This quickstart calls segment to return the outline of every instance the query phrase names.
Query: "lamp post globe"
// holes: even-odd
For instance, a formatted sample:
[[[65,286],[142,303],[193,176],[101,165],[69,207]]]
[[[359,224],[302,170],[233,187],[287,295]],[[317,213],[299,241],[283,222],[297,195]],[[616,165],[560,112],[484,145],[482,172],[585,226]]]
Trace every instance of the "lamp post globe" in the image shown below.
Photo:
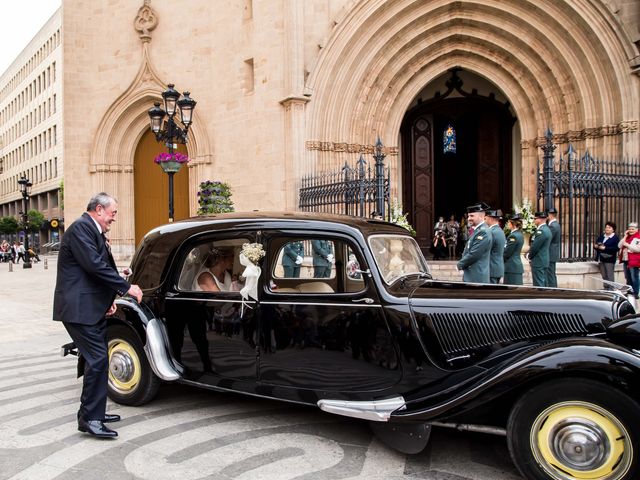
[[[168,176],[169,184],[169,222],[173,222],[174,213],[173,202],[173,175],[179,171],[182,164],[174,161],[174,150],[178,144],[187,144],[188,129],[192,123],[193,111],[197,102],[190,97],[190,92],[184,91],[182,98],[179,92],[174,88],[174,84],[168,84],[167,89],[160,94],[164,102],[164,109],[160,107],[160,102],[155,102],[153,107],[147,112],[150,118],[150,127],[158,142],[163,142],[168,150],[170,161],[176,164],[167,169],[161,162],[161,166]],[[176,116],[177,110],[180,110],[180,125]],[[166,115],[167,119],[163,122]]]
[[[24,246],[25,252],[23,260],[23,268],[26,269],[32,268],[32,264],[30,260],[29,247],[29,227],[28,214],[30,195],[32,184],[26,176],[22,175],[18,181],[23,199],[23,211],[22,220],[24,231]]]

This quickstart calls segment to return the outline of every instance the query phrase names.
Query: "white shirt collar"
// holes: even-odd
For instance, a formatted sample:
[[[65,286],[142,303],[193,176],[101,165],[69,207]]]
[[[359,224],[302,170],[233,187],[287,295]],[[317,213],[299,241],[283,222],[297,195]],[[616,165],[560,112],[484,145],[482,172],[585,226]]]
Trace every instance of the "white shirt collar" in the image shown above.
[[[90,215],[89,215],[91,219],[94,223],[96,227],[97,228],[100,235],[104,234],[103,233],[102,229],[99,223]]]

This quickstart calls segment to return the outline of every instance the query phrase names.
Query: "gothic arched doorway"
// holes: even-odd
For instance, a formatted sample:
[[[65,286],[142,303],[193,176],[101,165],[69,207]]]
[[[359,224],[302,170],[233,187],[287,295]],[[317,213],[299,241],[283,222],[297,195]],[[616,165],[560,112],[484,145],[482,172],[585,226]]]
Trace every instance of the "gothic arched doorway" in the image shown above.
[[[469,94],[462,89],[463,82],[455,69],[450,72],[444,95],[437,91],[426,101],[420,100],[405,115],[401,129],[402,142],[403,206],[416,230],[418,243],[423,250],[428,250],[432,239],[434,225],[440,215],[447,220],[452,213],[459,222],[467,205],[483,200],[493,208],[510,211],[512,203],[512,128],[516,119],[511,115],[509,102],[498,102],[495,94],[481,95],[475,89]]]
[[[135,241],[137,245],[145,234],[151,229],[168,222],[168,176],[153,160],[157,154],[166,151],[161,143],[157,142],[151,130],[147,130],[141,138],[136,148],[134,162],[134,189],[135,211]],[[174,220],[189,218],[189,187],[188,168],[184,165],[178,173],[174,175]],[[184,145],[178,145],[177,151],[186,155],[187,151]]]

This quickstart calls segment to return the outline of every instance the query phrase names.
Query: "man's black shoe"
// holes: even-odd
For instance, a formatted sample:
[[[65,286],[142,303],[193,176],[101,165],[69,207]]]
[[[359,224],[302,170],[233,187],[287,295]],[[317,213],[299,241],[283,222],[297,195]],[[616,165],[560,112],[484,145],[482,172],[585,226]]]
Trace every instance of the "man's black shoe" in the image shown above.
[[[81,432],[85,432],[98,438],[114,438],[118,436],[117,432],[108,428],[104,425],[102,421],[98,420],[90,420],[78,419],[78,430]]]

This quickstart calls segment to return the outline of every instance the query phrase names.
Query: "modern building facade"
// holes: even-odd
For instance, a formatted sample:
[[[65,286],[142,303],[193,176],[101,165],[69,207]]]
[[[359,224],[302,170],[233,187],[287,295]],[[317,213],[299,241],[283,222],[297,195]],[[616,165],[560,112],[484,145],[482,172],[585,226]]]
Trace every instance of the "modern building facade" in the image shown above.
[[[41,211],[47,220],[61,219],[60,189],[63,178],[63,170],[62,59],[61,13],[59,9],[50,19],[3,74],[0,78],[0,217],[17,216],[23,209],[23,201],[18,182],[23,175],[33,183],[29,208]],[[56,238],[59,227],[51,228],[50,222],[46,222],[37,240],[42,244]]]
[[[439,215],[461,214],[465,206],[479,199],[508,212],[515,201],[535,197],[540,146],[549,127],[559,153],[569,147],[611,158],[639,158],[640,150],[638,122],[640,115],[640,4],[633,0],[515,0],[511,2],[435,0],[300,0],[213,2],[209,0],[114,0],[99,3],[64,0],[60,14],[62,33],[57,74],[64,95],[57,98],[63,126],[57,125],[59,163],[56,180],[64,173],[66,221],[78,217],[92,193],[105,189],[120,199],[119,217],[110,242],[122,258],[130,255],[146,230],[167,220],[167,179],[152,158],[163,149],[149,133],[148,111],[169,82],[190,93],[197,103],[186,151],[192,160],[175,178],[175,219],[196,214],[199,182],[219,179],[231,185],[236,210],[296,210],[302,177],[356,162],[361,152],[368,156],[379,136],[385,146],[386,161],[391,170],[391,189],[424,239]],[[0,204],[17,200],[16,192],[1,190]],[[35,158],[32,164],[15,164],[13,175],[41,164]],[[12,188],[5,161],[2,188]],[[451,150],[451,128],[455,133],[455,150]],[[6,72],[2,86],[14,75]]]

